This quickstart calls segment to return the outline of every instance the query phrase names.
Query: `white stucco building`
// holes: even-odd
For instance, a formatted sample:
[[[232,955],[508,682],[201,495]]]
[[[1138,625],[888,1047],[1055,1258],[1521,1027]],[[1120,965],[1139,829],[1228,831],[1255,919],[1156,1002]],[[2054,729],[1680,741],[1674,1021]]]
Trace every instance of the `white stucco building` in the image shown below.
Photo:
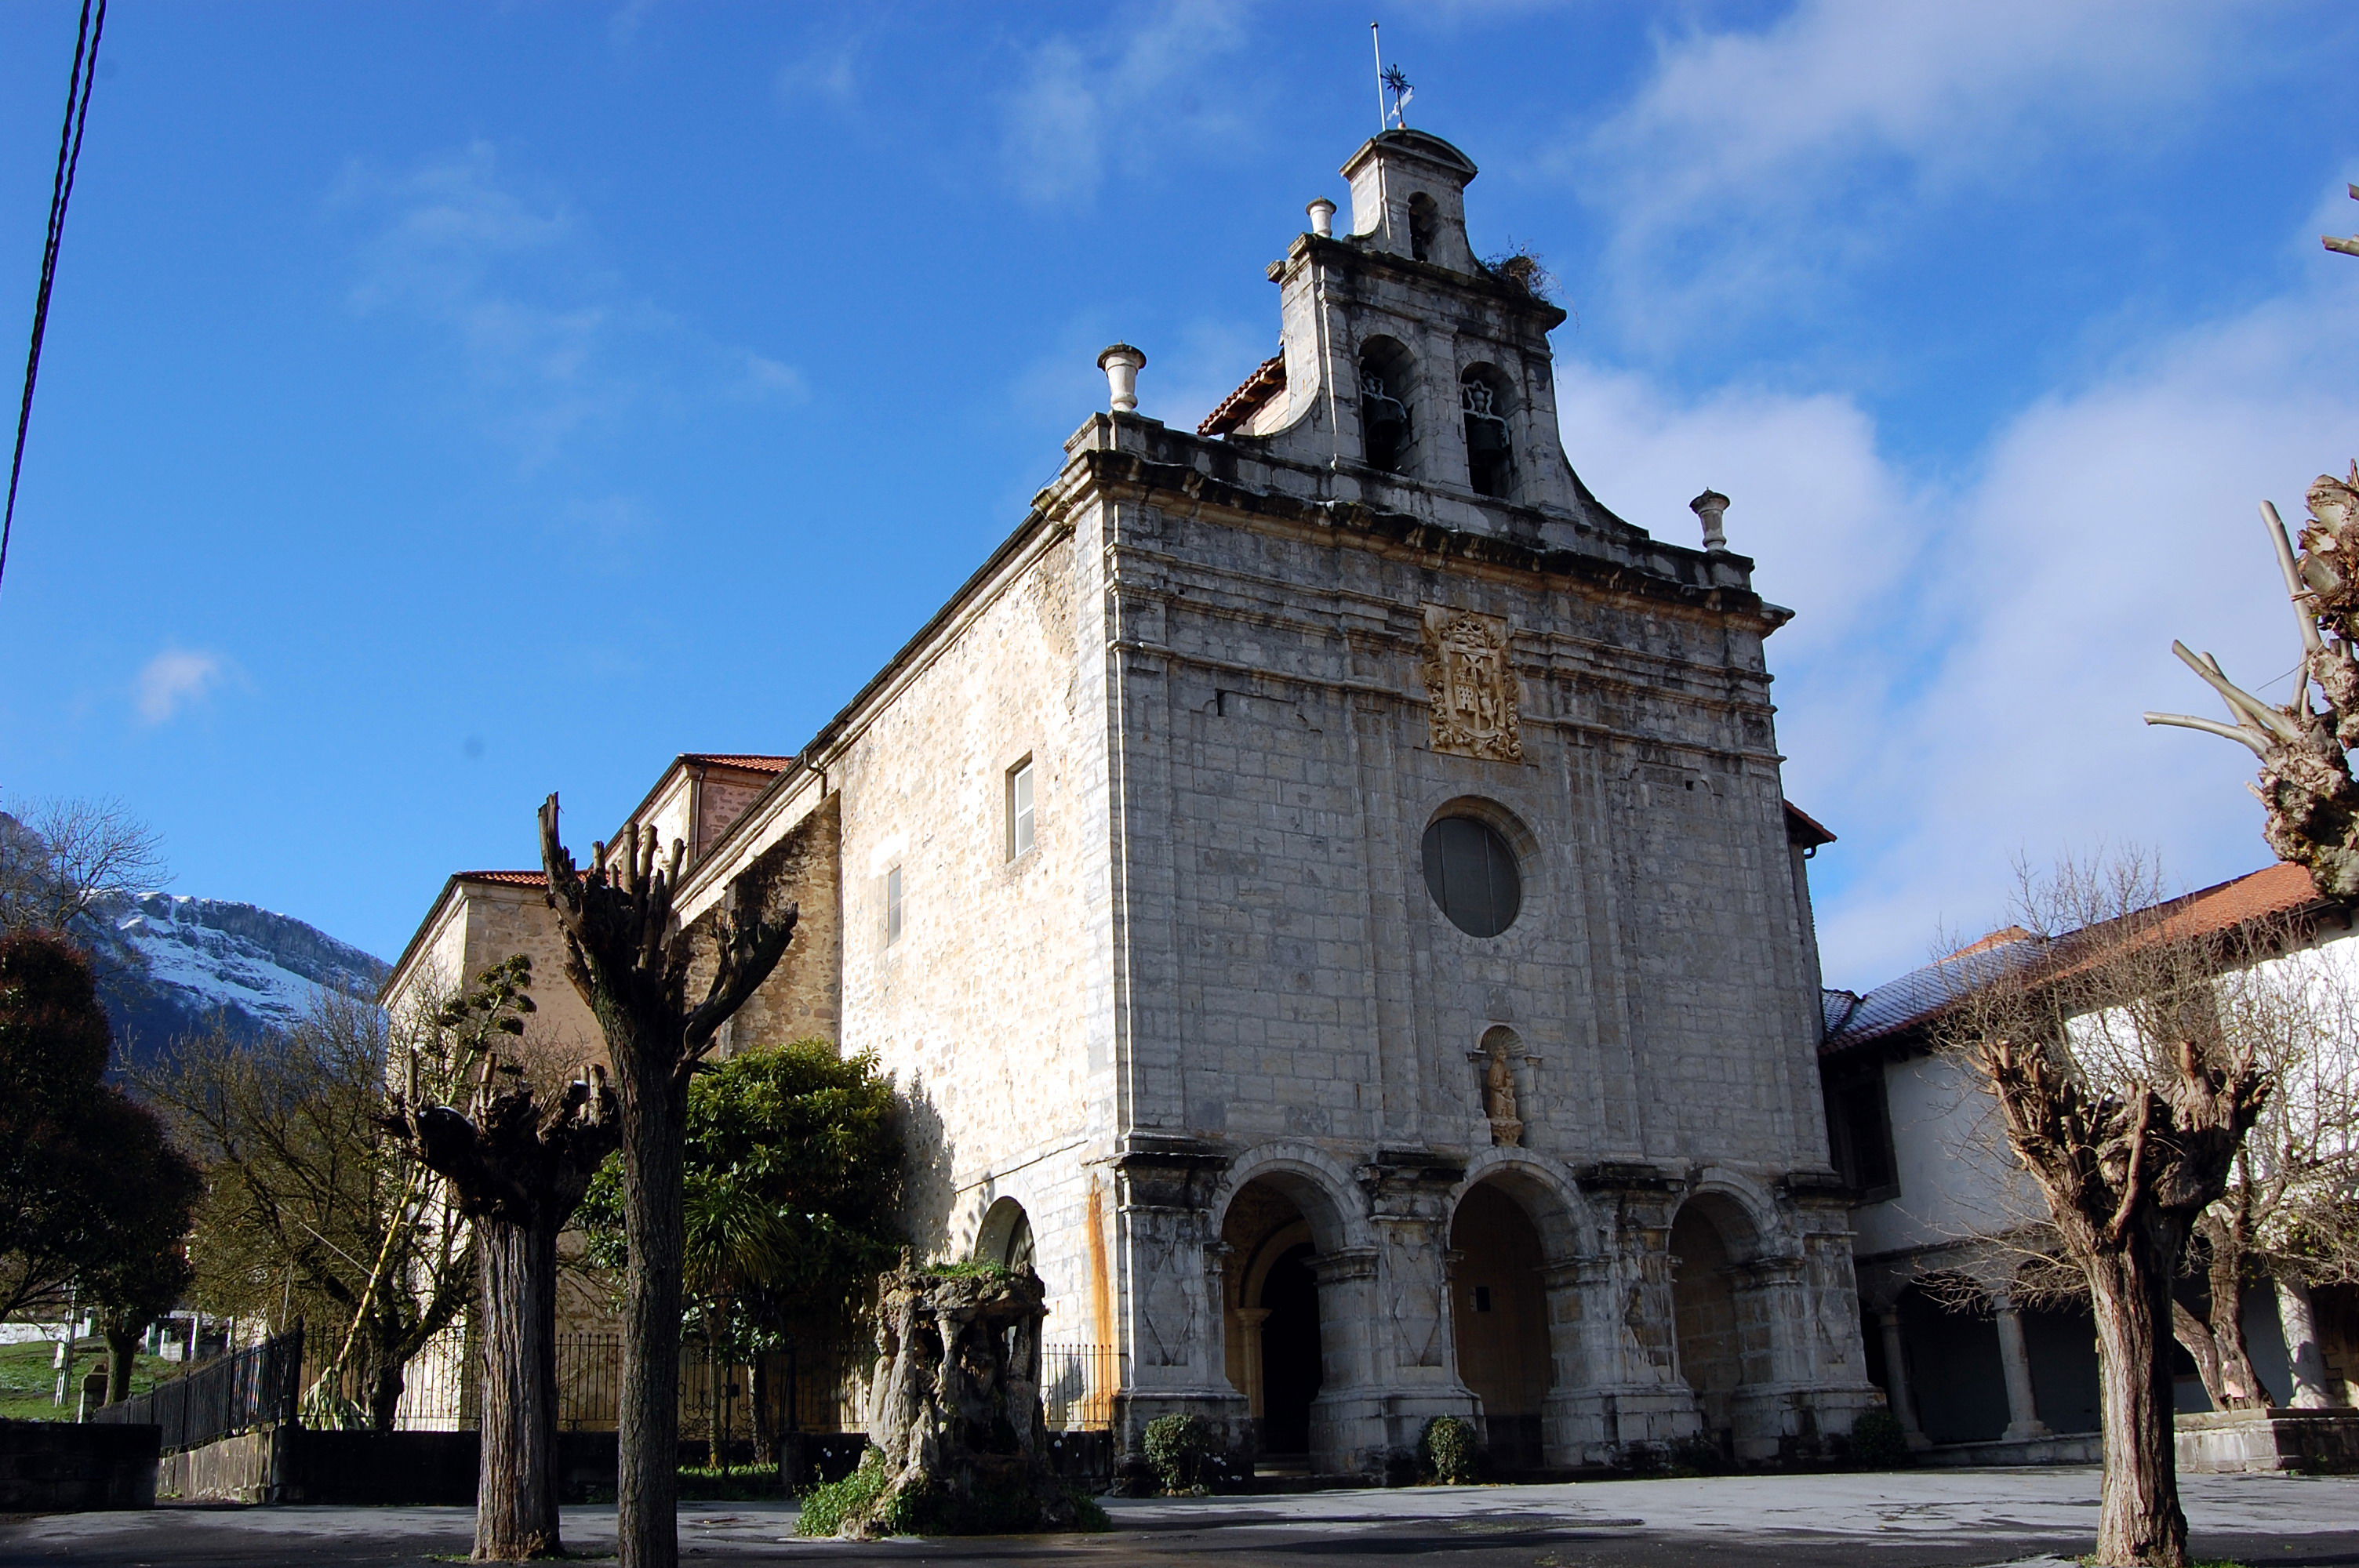
[[[1994,1101],[1970,1064],[1939,1048],[1939,1022],[1959,995],[2013,965],[2038,962],[2043,941],[2012,927],[1863,995],[1829,990],[1823,1069],[1836,1161],[1861,1201],[1854,1215],[1864,1328],[1873,1375],[1917,1445],[1953,1463],[2094,1462],[2099,1422],[2094,1328],[2085,1307],[2040,1299],[2016,1283],[2027,1258],[2016,1237],[2045,1215],[2043,1201],[2007,1148]],[[2359,948],[2348,909],[2321,896],[2302,867],[2284,863],[2179,898],[2153,912],[2189,935],[2269,924],[2283,949],[2256,970],[2349,994],[2359,982]],[[2246,1353],[2274,1404],[2348,1406],[2359,1390],[2359,1289],[2256,1283],[2244,1297]],[[2180,1349],[2178,1390],[2181,1415],[2212,1409],[2193,1361]],[[2345,1076],[2359,1047],[2344,1040],[2319,1070]],[[2277,1092],[2299,1097],[2299,1081]]]

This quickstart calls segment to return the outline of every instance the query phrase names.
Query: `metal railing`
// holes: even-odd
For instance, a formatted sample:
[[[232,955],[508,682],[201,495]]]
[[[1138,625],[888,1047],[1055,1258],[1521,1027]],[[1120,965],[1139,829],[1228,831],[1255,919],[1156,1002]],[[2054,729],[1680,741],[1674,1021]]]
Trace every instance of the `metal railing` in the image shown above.
[[[263,1425],[294,1420],[303,1358],[303,1332],[299,1327],[260,1344],[190,1368],[186,1374],[158,1385],[151,1392],[97,1409],[89,1415],[92,1422],[114,1424],[156,1424],[161,1431],[161,1450],[169,1453],[192,1448]]]
[[[1113,1422],[1114,1396],[1120,1389],[1119,1362],[1114,1347],[1103,1345],[1052,1344],[1042,1346],[1041,1392],[1048,1428],[1064,1431],[1111,1428]]]
[[[761,1380],[771,1432],[856,1433],[864,1426],[869,1362],[831,1349],[800,1354],[788,1349],[768,1357]],[[396,1424],[401,1430],[469,1430],[478,1425],[479,1346],[455,1330],[439,1337],[408,1364]],[[1041,1390],[1047,1426],[1059,1431],[1103,1429],[1113,1425],[1114,1399],[1121,1386],[1119,1357],[1112,1346],[1052,1344],[1042,1348]],[[579,1331],[555,1336],[560,1425],[563,1430],[612,1431],[617,1425],[622,1352],[619,1334]],[[699,1346],[683,1346],[679,1386],[681,1434],[688,1438],[752,1438],[757,1425],[751,1368],[708,1362]]]

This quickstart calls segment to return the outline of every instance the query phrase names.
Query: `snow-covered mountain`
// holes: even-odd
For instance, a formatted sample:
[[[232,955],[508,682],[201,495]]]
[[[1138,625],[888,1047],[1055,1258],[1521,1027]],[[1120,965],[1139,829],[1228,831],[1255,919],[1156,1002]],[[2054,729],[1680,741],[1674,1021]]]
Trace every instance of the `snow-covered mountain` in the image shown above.
[[[243,1036],[285,1028],[301,1018],[323,988],[371,998],[390,971],[385,962],[299,920],[245,903],[160,893],[102,900],[87,922],[105,1005],[116,1030],[118,1060],[148,1058],[179,1036],[220,1024]]]

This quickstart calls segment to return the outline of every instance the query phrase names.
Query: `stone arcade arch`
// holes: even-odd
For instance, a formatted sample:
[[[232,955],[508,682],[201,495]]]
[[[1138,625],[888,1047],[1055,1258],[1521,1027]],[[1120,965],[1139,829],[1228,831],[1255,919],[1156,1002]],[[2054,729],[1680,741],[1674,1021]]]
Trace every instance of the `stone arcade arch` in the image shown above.
[[[1543,1414],[1555,1379],[1548,1293],[1543,1279],[1545,1250],[1539,1229],[1505,1182],[1493,1180],[1471,1187],[1456,1207],[1450,1232],[1454,1334],[1460,1379],[1479,1400],[1484,1440],[1495,1466],[1531,1470],[1543,1465]]]
[[[1594,1309],[1584,1303],[1601,1244],[1582,1198],[1542,1161],[1517,1148],[1497,1147],[1476,1155],[1453,1198],[1448,1236],[1454,1364],[1460,1380],[1476,1396],[1494,1457],[1510,1467],[1576,1465],[1586,1460],[1581,1407],[1594,1384],[1614,1379],[1600,1368],[1598,1348],[1584,1340],[1581,1327]],[[1487,1312],[1478,1292],[1491,1292]]]
[[[989,1206],[979,1227],[973,1254],[976,1260],[999,1264],[1013,1270],[1034,1264],[1035,1246],[1033,1230],[1024,1206],[1012,1197],[1000,1197]]]
[[[1669,1237],[1678,1369],[1697,1400],[1704,1436],[1735,1457],[1748,1433],[1743,1397],[1746,1388],[1769,1383],[1775,1374],[1771,1325],[1750,1270],[1762,1252],[1759,1229],[1742,1206],[1723,1194],[1704,1191],[1687,1200],[1675,1216]]]
[[[1224,1357],[1228,1379],[1245,1398],[1256,1423],[1256,1449],[1280,1465],[1324,1473],[1346,1468],[1348,1446],[1328,1411],[1361,1384],[1368,1316],[1362,1286],[1372,1269],[1372,1249],[1351,1244],[1343,1201],[1317,1171],[1290,1161],[1259,1167],[1237,1186],[1223,1210]]]

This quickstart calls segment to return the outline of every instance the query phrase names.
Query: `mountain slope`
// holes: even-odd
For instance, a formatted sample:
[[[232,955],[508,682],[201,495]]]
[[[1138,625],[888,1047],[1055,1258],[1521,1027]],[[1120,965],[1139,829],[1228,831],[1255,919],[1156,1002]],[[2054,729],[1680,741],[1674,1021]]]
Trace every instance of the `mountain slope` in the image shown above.
[[[246,1038],[288,1027],[301,1018],[323,988],[370,999],[390,971],[386,963],[299,920],[245,903],[160,893],[107,898],[92,910],[86,927],[100,973],[102,997],[115,1028],[119,1061],[146,1060],[181,1035],[221,1025]]]

